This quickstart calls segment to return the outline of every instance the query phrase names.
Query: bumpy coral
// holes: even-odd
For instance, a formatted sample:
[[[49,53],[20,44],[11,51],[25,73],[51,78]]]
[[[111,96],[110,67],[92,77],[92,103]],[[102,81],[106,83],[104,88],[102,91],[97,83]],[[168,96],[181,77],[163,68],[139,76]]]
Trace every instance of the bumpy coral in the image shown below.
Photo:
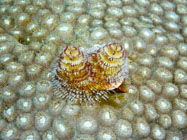
[[[187,4],[186,0],[0,0],[0,139],[5,140],[114,140],[135,140],[139,139],[146,140],[183,140],[187,139],[186,129],[187,131],[187,74],[186,70],[187,66],[186,60],[187,56]],[[74,45],[73,56],[80,56],[74,60],[82,65],[79,66],[81,75],[87,74],[82,66],[91,65],[87,68],[94,81],[102,82],[103,86],[93,81],[91,88],[103,89],[116,87],[113,80],[116,79],[120,85],[122,77],[117,74],[121,72],[124,61],[117,55],[122,56],[121,45],[128,59],[128,75],[122,83],[120,87],[126,89],[126,93],[120,92],[113,94],[109,97],[108,102],[79,104],[75,104],[70,101],[59,98],[55,98],[52,80],[53,74],[53,67],[57,62],[68,44]],[[65,71],[74,69],[71,65],[65,65],[66,70],[60,70],[58,74],[66,81],[71,82],[71,78],[79,75],[76,75],[66,76]],[[70,56],[65,59],[61,59],[63,63],[69,61]],[[67,50],[65,54],[69,55],[71,51]],[[113,76],[108,78],[108,73]],[[87,88],[82,84],[83,89]],[[84,55],[92,53],[92,55]]]

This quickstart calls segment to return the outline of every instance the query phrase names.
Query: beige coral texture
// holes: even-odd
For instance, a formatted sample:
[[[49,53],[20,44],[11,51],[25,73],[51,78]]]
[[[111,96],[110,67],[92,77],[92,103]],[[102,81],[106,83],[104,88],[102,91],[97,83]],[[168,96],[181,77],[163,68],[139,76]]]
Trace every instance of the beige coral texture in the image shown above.
[[[187,0],[0,0],[0,139],[5,140],[175,140],[187,140],[187,28]],[[84,48],[90,48],[94,45],[114,40],[123,44],[129,59],[129,75],[125,82],[125,87],[128,92],[120,94],[124,97],[124,101],[118,100],[118,94],[114,94],[115,98],[121,107],[115,107],[109,104],[107,105],[94,104],[77,105],[61,100],[55,99],[53,95],[53,88],[51,82],[52,66],[56,61],[58,55],[68,43],[81,46]]]

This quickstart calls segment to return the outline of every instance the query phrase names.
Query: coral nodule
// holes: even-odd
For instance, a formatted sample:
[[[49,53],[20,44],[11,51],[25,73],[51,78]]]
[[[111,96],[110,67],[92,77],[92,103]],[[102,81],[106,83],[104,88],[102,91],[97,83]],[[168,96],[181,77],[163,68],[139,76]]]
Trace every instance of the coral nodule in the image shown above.
[[[60,55],[54,68],[52,81],[54,88],[54,93],[56,97],[68,100],[75,102],[88,102],[93,103],[96,101],[100,103],[101,99],[107,100],[109,91],[114,89],[120,86],[123,81],[127,76],[128,70],[128,62],[124,47],[118,43],[107,43],[106,45],[100,46],[95,50],[90,50],[81,51],[80,47],[72,45],[67,45]]]

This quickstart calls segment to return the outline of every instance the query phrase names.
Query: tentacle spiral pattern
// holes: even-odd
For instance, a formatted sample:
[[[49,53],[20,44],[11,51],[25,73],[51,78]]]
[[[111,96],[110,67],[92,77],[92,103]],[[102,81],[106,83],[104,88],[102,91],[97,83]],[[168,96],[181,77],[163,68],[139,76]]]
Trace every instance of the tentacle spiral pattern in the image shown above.
[[[89,52],[85,51],[81,51],[79,47],[71,45],[67,45],[58,58],[57,63],[54,69],[52,81],[54,86],[54,92],[56,97],[82,103],[83,102],[96,102],[94,101],[100,102],[100,98],[107,100],[109,91],[114,89],[120,86],[124,79],[127,75],[128,71],[127,62],[127,57],[124,49],[122,45],[118,43],[108,43],[101,47],[96,50]]]

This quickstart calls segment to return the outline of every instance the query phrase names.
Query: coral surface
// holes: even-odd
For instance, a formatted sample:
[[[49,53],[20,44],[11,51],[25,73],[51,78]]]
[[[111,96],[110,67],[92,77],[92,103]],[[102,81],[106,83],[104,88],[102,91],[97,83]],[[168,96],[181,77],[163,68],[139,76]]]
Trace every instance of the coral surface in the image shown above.
[[[187,30],[187,0],[0,0],[0,139],[3,140],[141,140],[183,140],[187,139]],[[110,95],[108,102],[104,102],[92,104],[87,103],[79,105],[59,98],[55,98],[52,82],[52,73],[53,67],[56,63],[60,54],[68,44],[76,46],[81,46],[79,51],[90,53],[89,50],[94,51],[108,42],[116,42],[122,44],[128,57],[128,78],[125,78],[120,88],[125,89],[126,93],[119,91]]]

